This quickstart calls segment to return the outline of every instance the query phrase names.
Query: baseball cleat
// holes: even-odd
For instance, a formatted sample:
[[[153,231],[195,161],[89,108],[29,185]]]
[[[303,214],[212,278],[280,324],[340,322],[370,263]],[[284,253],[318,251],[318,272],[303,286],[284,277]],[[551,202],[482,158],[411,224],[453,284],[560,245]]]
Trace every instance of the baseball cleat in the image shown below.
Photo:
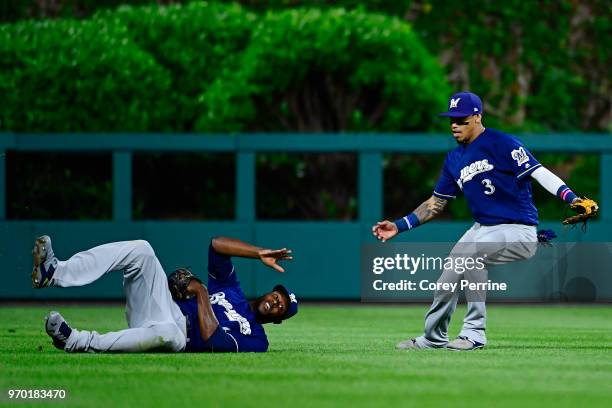
[[[33,259],[32,284],[33,288],[40,288],[48,286],[55,271],[56,259],[53,252],[50,237],[46,235],[36,238],[36,240],[32,251]]]
[[[416,342],[416,339],[408,339],[397,344],[396,347],[397,350],[404,350],[417,349],[422,348],[418,346]]]
[[[45,328],[48,335],[53,339],[53,343],[55,347],[59,349],[64,350],[66,343],[72,332],[72,328],[68,324],[60,313],[55,311],[51,311],[46,318]]]
[[[472,340],[464,336],[460,336],[451,341],[447,344],[446,348],[453,351],[470,351],[484,348],[485,344]]]

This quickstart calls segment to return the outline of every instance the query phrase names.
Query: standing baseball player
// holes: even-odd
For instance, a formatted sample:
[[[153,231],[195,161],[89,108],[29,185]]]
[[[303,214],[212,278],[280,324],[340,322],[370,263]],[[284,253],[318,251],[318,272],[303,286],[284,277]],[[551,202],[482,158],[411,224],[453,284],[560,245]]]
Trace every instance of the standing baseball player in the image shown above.
[[[467,201],[475,223],[461,238],[451,252],[450,257],[482,257],[486,260],[484,269],[471,271],[464,274],[446,268],[437,283],[454,283],[466,279],[477,282],[486,282],[488,265],[501,264],[532,257],[536,251],[538,239],[536,228],[538,221],[538,214],[532,199],[531,179],[535,179],[548,191],[571,205],[573,209],[593,215],[597,212],[597,204],[591,200],[578,198],[562,180],[540,164],[521,142],[514,136],[483,126],[483,111],[481,99],[473,93],[461,92],[453,95],[449,100],[448,111],[439,115],[449,117],[451,132],[459,146],[447,154],[441,173],[432,196],[408,215],[393,222],[381,221],[372,227],[373,234],[384,242],[403,232],[428,222],[443,211],[448,201],[462,192]],[[459,351],[483,348],[487,341],[485,334],[486,324],[485,292],[466,293],[467,311],[461,332],[457,338],[449,342],[448,333],[449,322],[457,304],[458,291],[436,290],[433,303],[426,315],[424,334],[416,338],[400,342],[397,349],[446,348]]]
[[[58,312],[49,312],[45,327],[55,346],[68,352],[136,352],[155,351],[178,352],[265,352],[268,348],[268,341],[262,323],[278,323],[297,314],[297,300],[294,294],[281,285],[276,285],[272,291],[251,302],[247,301],[241,289],[231,257],[235,256],[257,259],[279,272],[284,272],[278,261],[292,259],[291,251],[286,248],[275,250],[261,248],[230,238],[214,238],[210,243],[208,261],[208,288],[187,269],[180,269],[167,277],[150,244],[143,240],[109,243],[76,254],[66,261],[59,261],[53,251],[50,237],[43,236],[34,241],[32,283],[35,288],[51,286],[66,287],[87,285],[111,271],[121,271],[127,301],[126,312],[129,329],[102,334],[93,331],[73,329]]]

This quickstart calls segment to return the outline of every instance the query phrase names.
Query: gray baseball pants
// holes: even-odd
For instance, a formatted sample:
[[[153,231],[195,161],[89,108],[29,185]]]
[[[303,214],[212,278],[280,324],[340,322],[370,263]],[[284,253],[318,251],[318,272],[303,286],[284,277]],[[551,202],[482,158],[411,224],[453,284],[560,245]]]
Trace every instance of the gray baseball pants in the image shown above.
[[[126,315],[129,329],[101,334],[95,331],[79,330],[73,329],[64,349],[70,352],[82,351],[93,352],[134,352],[157,351],[177,352],[183,350],[186,344],[186,321],[178,306],[173,302],[168,286],[166,275],[150,244],[143,240],[135,240],[105,244],[76,254],[66,261],[58,261],[52,282],[53,286],[64,287],[81,286],[91,283],[110,271],[120,271],[123,275],[123,283],[126,296]]]
[[[487,282],[488,273],[487,266],[506,263],[531,258],[537,251],[537,236],[536,227],[519,224],[502,224],[491,226],[484,226],[476,222],[462,237],[453,248],[449,257],[484,257],[485,268],[478,270],[474,269],[460,273],[453,269],[445,269],[437,282],[459,283],[462,279],[471,282]],[[422,348],[434,348],[443,347],[449,342],[448,329],[451,317],[456,308],[460,290],[450,291],[436,290],[432,305],[426,315],[424,334],[416,339],[417,345]],[[466,290],[467,310],[460,335],[486,345],[486,291],[479,290],[471,291]]]

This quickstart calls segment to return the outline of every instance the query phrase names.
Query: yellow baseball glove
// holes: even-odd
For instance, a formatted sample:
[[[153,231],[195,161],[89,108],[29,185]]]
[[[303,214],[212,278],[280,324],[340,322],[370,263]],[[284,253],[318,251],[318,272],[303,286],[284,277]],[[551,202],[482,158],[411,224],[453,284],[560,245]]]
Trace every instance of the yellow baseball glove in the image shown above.
[[[581,222],[585,223],[589,219],[596,216],[598,212],[598,204],[594,200],[584,197],[585,198],[580,198],[571,204],[570,208],[578,214],[564,219],[562,223],[565,225],[569,225],[574,224]]]

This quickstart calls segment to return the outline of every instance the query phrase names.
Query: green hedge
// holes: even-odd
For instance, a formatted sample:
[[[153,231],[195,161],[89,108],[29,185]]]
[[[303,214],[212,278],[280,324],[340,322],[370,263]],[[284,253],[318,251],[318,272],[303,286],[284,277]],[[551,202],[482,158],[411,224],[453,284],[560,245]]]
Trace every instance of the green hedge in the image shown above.
[[[67,20],[19,23],[0,26],[0,56],[4,62],[0,75],[2,129],[16,131],[190,131],[195,129],[202,132],[243,130],[258,131],[272,130],[327,131],[360,130],[404,131],[434,129],[439,122],[430,120],[432,113],[444,107],[449,90],[440,67],[407,24],[398,19],[356,11],[333,9],[324,12],[306,9],[272,13],[260,20],[237,5],[199,2],[188,5],[129,7],[99,13],[90,20]]]
[[[129,34],[134,43],[153,57],[155,61],[171,74],[172,84],[166,97],[176,109],[171,120],[166,124],[166,128],[175,131],[192,131],[195,120],[201,115],[201,107],[198,101],[199,96],[223,70],[233,70],[239,54],[248,44],[256,16],[243,10],[239,5],[199,2],[183,6],[179,5],[164,7],[155,6],[139,7],[121,7],[116,10],[103,12],[96,15],[94,19],[126,26]]]
[[[231,68],[231,61],[248,42],[254,17],[237,5],[199,3],[186,6],[122,8],[112,12],[102,12],[90,20],[32,21],[0,26],[0,58],[4,62],[0,74],[0,88],[4,97],[0,101],[1,129],[19,131],[188,131],[199,116],[198,97],[223,67]]]
[[[239,3],[252,10],[262,13],[299,7],[326,10],[332,7],[382,13],[403,19],[411,23],[419,37],[425,42],[430,51],[446,62],[446,75],[455,90],[469,88],[482,95],[487,105],[488,124],[514,131],[561,131],[580,130],[612,131],[612,121],[610,117],[610,47],[606,46],[612,41],[612,27],[608,0],[542,0],[534,3],[517,0],[499,2],[492,0],[472,0],[469,6],[453,0],[402,1],[392,0],[373,0],[365,2],[357,0],[219,0],[225,3]],[[49,0],[29,0],[3,6],[0,21],[12,21],[25,18],[85,17],[99,9],[113,8],[121,4],[133,5],[151,3],[163,4],[186,3],[191,0],[68,0],[60,2]]]
[[[1,128],[15,131],[44,132],[69,131],[150,131],[165,126],[172,114],[172,107],[166,99],[171,83],[170,74],[151,57],[132,42],[125,26],[107,24],[102,21],[84,21],[63,20],[55,22],[25,22],[10,26],[0,26],[0,59],[2,66],[0,73],[0,114],[2,118]]]
[[[431,122],[432,113],[444,108],[449,91],[442,70],[433,56],[429,54],[410,27],[399,19],[357,11],[346,12],[342,9],[331,9],[323,12],[315,9],[299,9],[284,12],[268,13],[254,28],[250,45],[242,55],[237,70],[225,70],[202,96],[207,114],[198,121],[197,129],[201,131],[278,130],[321,131],[404,131],[433,129],[439,122]]]

